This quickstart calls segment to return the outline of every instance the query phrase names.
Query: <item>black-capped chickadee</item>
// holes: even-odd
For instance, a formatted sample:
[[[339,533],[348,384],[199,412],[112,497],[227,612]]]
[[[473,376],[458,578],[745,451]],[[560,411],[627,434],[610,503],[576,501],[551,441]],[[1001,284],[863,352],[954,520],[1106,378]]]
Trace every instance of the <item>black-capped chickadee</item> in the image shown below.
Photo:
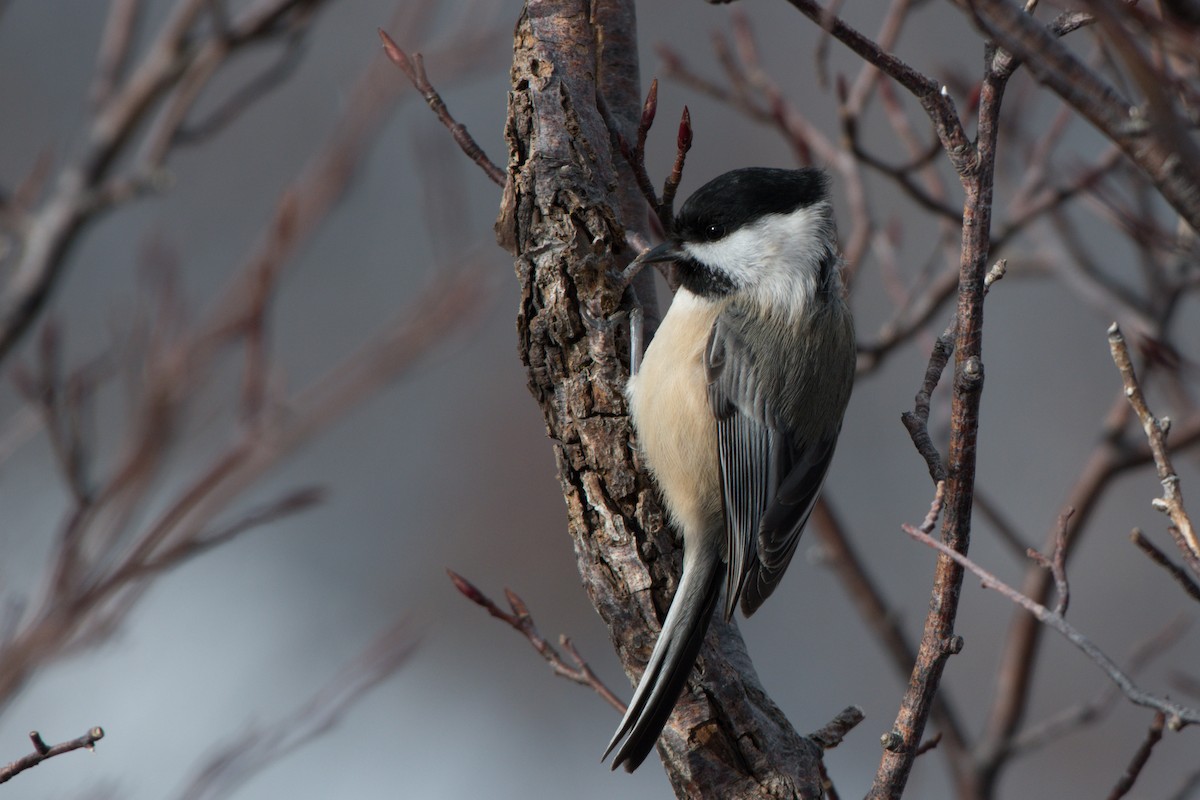
[[[638,256],[641,263],[673,261],[679,289],[626,392],[641,452],[662,493],[670,517],[683,538],[683,572],[663,627],[629,707],[604,757],[623,741],[612,763],[633,772],[653,748],[689,676],[723,587],[726,620],[740,602],[744,615],[750,616],[774,590],[792,557],[829,465],[853,383],[856,355],[852,318],[842,296],[839,254],[826,174],[816,169],[745,168],[729,172],[700,187],[682,206],[669,241]]]

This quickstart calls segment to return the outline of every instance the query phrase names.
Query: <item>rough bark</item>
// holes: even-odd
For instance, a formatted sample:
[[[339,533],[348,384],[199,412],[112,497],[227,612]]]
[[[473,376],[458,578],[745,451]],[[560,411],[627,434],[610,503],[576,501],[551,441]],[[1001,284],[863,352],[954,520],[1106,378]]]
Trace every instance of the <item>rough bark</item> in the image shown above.
[[[611,275],[626,262],[625,229],[644,227],[645,212],[633,182],[620,176],[624,168],[598,107],[597,75],[612,117],[625,126],[638,118],[635,25],[632,3],[529,0],[516,27],[506,136],[508,179],[496,228],[499,242],[513,254],[522,296],[518,317],[519,353],[528,370],[530,389],[544,413],[569,514],[569,528],[585,589],[612,633],[617,651],[631,679],[641,672],[669,604],[680,569],[680,551],[668,528],[651,484],[636,462],[623,392],[629,351],[622,305]],[[820,797],[819,745],[795,732],[760,686],[736,627],[716,620],[702,650],[697,675],[681,699],[658,745],[670,780],[680,797]]]

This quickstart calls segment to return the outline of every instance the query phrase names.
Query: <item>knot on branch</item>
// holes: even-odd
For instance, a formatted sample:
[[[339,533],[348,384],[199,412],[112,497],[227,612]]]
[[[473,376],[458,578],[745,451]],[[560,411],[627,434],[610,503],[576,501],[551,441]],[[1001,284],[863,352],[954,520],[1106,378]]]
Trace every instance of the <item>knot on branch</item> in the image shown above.
[[[982,359],[977,356],[970,356],[959,365],[956,377],[956,389],[960,391],[977,392],[981,390],[984,377],[984,369]]]
[[[964,638],[960,635],[954,635],[942,640],[941,644],[942,652],[944,656],[956,655],[962,652],[965,644]]]

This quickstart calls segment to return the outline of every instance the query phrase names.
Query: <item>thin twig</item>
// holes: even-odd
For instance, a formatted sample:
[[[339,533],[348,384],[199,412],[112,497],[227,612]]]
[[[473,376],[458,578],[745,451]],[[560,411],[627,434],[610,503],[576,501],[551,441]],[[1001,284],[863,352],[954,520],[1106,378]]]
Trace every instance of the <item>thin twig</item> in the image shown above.
[[[1103,690],[1093,699],[1069,707],[1021,731],[1016,735],[1009,738],[1004,751],[1004,757],[1011,757],[1039,750],[1049,743],[1058,741],[1071,732],[1099,722],[1109,713],[1121,695],[1119,687],[1111,683],[1106,683]],[[1129,675],[1137,675],[1183,637],[1189,626],[1187,618],[1181,615],[1140,643],[1133,649],[1127,659]]]
[[[92,728],[83,736],[51,746],[46,744],[38,731],[31,731],[29,736],[34,746],[35,751],[0,768],[0,783],[4,783],[21,773],[37,765],[50,758],[80,749],[94,750],[95,744],[105,736],[103,729],[97,726]]]
[[[127,64],[142,7],[142,0],[113,0],[106,19],[98,52],[94,78],[89,94],[90,103],[94,109],[99,109],[109,100]]]
[[[687,153],[691,148],[693,141],[693,132],[688,107],[684,105],[678,129],[676,155],[671,172],[666,179],[663,187],[662,198],[658,211],[659,217],[663,224],[665,229],[669,230],[672,223],[674,201],[677,190],[682,178],[682,173]]]
[[[873,632],[886,651],[893,666],[902,679],[907,676],[916,657],[915,648],[908,639],[895,609],[884,597],[877,581],[872,578],[845,531],[829,500],[822,495],[815,505],[810,520],[810,524],[826,556],[824,561],[836,574],[855,605],[861,618]],[[945,734],[948,750],[954,753],[966,753],[968,749],[958,715],[946,696],[938,696],[931,713],[936,726]]]
[[[1069,521],[1074,512],[1073,508],[1068,507],[1059,517],[1057,532],[1053,554],[1049,558],[1034,548],[1029,548],[1027,552],[1028,556],[1045,569],[1049,570],[1054,579],[1058,596],[1054,611],[1057,615],[1065,615],[1069,604],[1069,586],[1065,570],[1067,531]]]
[[[902,526],[903,530],[919,542],[933,548],[979,578],[983,586],[997,591],[1005,597],[1025,609],[1039,621],[1058,632],[1091,659],[1121,690],[1129,700],[1135,704],[1164,712],[1168,720],[1168,727],[1177,730],[1188,724],[1200,724],[1200,711],[1143,691],[1104,653],[1086,637],[1057,614],[1022,594],[976,564],[967,557],[950,548],[916,527],[907,524]]]
[[[501,187],[505,186],[506,178],[505,171],[492,162],[462,124],[457,122],[450,113],[445,103],[429,81],[424,68],[422,56],[415,52],[411,57],[397,45],[385,31],[379,28],[378,33],[388,58],[404,72],[437,117],[450,131],[456,142],[466,155],[482,169],[492,182]]]
[[[114,203],[162,186],[163,162],[189,109],[221,66],[247,46],[291,33],[310,24],[321,0],[264,0],[243,11],[225,32],[208,25],[204,14],[213,4],[208,0],[179,0],[160,29],[148,41],[140,58],[127,66],[137,3],[114,4],[103,44],[111,53],[102,54],[97,92],[105,100],[96,108],[80,154],[62,168],[51,192],[23,225],[19,254],[0,291],[0,361],[7,357],[40,316],[63,274],[72,245],[87,226]]]
[[[657,111],[657,80],[654,80],[644,102],[635,145],[631,146],[622,131],[620,124],[612,114],[602,93],[597,95],[597,107],[606,125],[614,149],[620,153],[630,168],[636,183],[643,197],[659,219],[664,230],[671,230],[671,219],[663,220],[661,212],[662,208],[645,165],[644,152],[645,137],[649,130]]]
[[[1150,558],[1166,570],[1180,585],[1188,595],[1200,603],[1200,587],[1185,570],[1177,565],[1145,536],[1140,529],[1134,528],[1131,534],[1131,541]]]
[[[946,477],[946,471],[943,459],[928,431],[928,422],[931,406],[932,395],[953,352],[955,328],[951,326],[938,337],[933,347],[922,383],[917,392],[913,411],[902,412],[901,420],[908,431],[915,447],[925,462],[931,478],[936,483],[940,484]]]
[[[470,601],[483,608],[492,616],[503,621],[523,635],[547,663],[555,674],[577,683],[591,688],[619,712],[624,713],[626,706],[598,677],[581,657],[567,636],[560,637],[560,643],[574,662],[574,666],[569,665],[552,645],[541,636],[524,601],[510,589],[505,589],[506,597],[512,612],[505,611],[467,580],[448,568],[447,573],[458,591]]]
[[[923,742],[917,749],[914,757],[918,757],[936,748],[940,743],[943,737],[943,733],[939,732],[932,737]]]
[[[863,710],[856,706],[849,706],[837,715],[834,719],[818,730],[809,734],[809,738],[815,741],[825,750],[833,749],[841,743],[847,734],[865,718]]]
[[[1154,458],[1159,478],[1163,487],[1163,498],[1152,501],[1152,506],[1168,515],[1182,539],[1181,551],[1185,560],[1199,578],[1200,576],[1200,542],[1190,517],[1184,507],[1179,477],[1172,465],[1166,440],[1170,425],[1169,418],[1158,419],[1150,412],[1134,369],[1126,341],[1117,324],[1113,323],[1107,332],[1112,357],[1122,376],[1125,394],[1141,423]]]

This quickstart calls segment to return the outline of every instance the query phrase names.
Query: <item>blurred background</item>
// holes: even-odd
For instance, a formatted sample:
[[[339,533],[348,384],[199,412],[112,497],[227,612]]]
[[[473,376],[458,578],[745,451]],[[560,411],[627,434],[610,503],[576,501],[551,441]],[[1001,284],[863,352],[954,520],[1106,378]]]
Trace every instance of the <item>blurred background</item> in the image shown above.
[[[653,761],[634,775],[611,773],[599,758],[619,716],[590,691],[557,678],[521,637],[460,597],[444,574],[451,567],[498,601],[509,586],[525,599],[543,636],[568,634],[599,676],[625,698],[630,693],[605,631],[580,588],[552,454],[539,411],[527,392],[514,330],[517,290],[510,263],[491,235],[500,192],[456,147],[398,70],[390,71],[400,95],[344,197],[287,264],[271,307],[273,379],[294,389],[317,381],[373,333],[417,303],[437,276],[467,273],[482,298],[384,389],[370,395],[247,488],[222,518],[230,520],[300,486],[325,487],[324,503],[263,526],[182,564],[154,582],[107,643],[40,668],[0,716],[0,763],[27,753],[30,729],[56,742],[102,724],[107,734],[94,753],[68,753],[16,778],[4,791],[21,798],[113,797],[147,800],[182,796],[220,743],[287,718],[398,619],[416,646],[410,658],[328,731],[251,777],[235,795],[244,798],[421,797],[667,797],[670,787]],[[320,9],[290,75],[212,135],[171,153],[165,190],[117,207],[83,232],[49,306],[68,366],[84,363],[123,341],[154,295],[150,274],[172,274],[185,316],[200,317],[265,234],[281,194],[329,140],[363,70],[383,59],[375,29],[383,26],[406,49],[426,52],[429,79],[494,161],[502,162],[509,42],[518,2],[439,2],[417,30],[394,29],[395,0],[346,0]],[[978,482],[1028,543],[1039,547],[1059,515],[1120,388],[1104,334],[1112,319],[1039,265],[1058,256],[1036,226],[1006,249],[1012,273],[989,295]],[[799,730],[814,731],[849,704],[861,705],[867,718],[825,761],[842,797],[861,796],[869,786],[904,686],[810,537],[778,593],[742,630],[762,681]],[[924,517],[932,494],[927,472],[898,417],[912,406],[934,336],[952,319],[949,305],[856,387],[826,492],[905,631],[916,642],[928,603],[934,556],[899,530]],[[0,8],[0,181],[12,187],[45,158],[52,174],[87,144],[89,95],[108,4],[73,0],[9,0]],[[1119,662],[1193,604],[1127,540],[1138,525],[1167,547],[1164,518],[1149,505],[1161,490],[1150,468],[1122,475],[1106,493],[1070,565],[1072,621]],[[794,166],[795,154],[779,134],[667,75],[656,46],[666,45],[698,72],[722,83],[711,36],[732,26],[729,9],[679,0],[641,7],[642,84],[659,74],[659,121],[647,145],[650,173],[661,181],[674,155],[675,119],[688,104],[696,134],[679,197],[722,171],[749,164]],[[71,499],[44,431],[10,422],[7,458],[0,467],[0,587],[12,617],[46,591],[48,562]],[[1152,715],[1119,700],[1098,723],[1060,736],[1014,763],[1001,785],[1004,798],[1094,797],[1108,792],[1141,740]],[[817,28],[783,4],[745,3],[763,62],[796,110],[837,141],[836,99],[816,73]],[[966,649],[949,663],[943,687],[975,734],[989,706],[1011,604],[967,577],[958,625]],[[928,2],[911,14],[898,53],[955,90],[961,110],[979,67],[983,47],[958,9]],[[150,516],[235,433],[239,370],[226,364],[190,403],[189,423],[142,515]],[[1066,642],[1047,634],[1028,717],[1033,724],[1105,692],[1106,677]],[[937,228],[893,184],[870,174],[865,185],[907,282],[919,276]],[[1197,766],[1195,734],[1166,735],[1136,789],[1140,797],[1168,797]],[[862,341],[872,340],[895,312],[887,276],[868,253],[851,299]],[[116,379],[96,394],[96,462],[114,459],[131,424],[129,394]],[[1136,283],[1135,253],[1101,216],[1071,208],[1083,236],[1115,279]],[[1150,691],[1172,693],[1172,674],[1200,663],[1200,637],[1191,629],[1138,676]],[[1018,587],[1026,567],[978,513],[971,556]],[[210,110],[279,55],[268,46],[233,58],[198,103]],[[1009,90],[1029,132],[1045,131],[1056,107],[1022,75]],[[947,772],[936,750],[917,761],[909,796],[949,797]],[[1097,135],[1076,121],[1058,143],[1064,164],[1095,158]],[[1194,297],[1176,311],[1174,334],[1190,371],[1200,317]],[[904,161],[878,112],[859,129],[864,145]],[[138,35],[148,41],[165,21],[171,0],[147,1]],[[11,381],[0,387],[0,419],[21,420],[27,403]],[[860,64],[834,42],[827,57],[831,74],[856,75]],[[877,10],[847,4],[841,13],[868,32],[878,30]],[[930,430],[943,443],[948,399],[941,386]],[[1200,486],[1194,456],[1180,457],[1184,492]],[[8,361],[36,362],[36,332]],[[1165,395],[1150,396],[1156,412],[1176,414]],[[1000,175],[996,204],[1015,188]],[[836,197],[845,235],[846,196]],[[952,177],[948,202],[962,202]]]

